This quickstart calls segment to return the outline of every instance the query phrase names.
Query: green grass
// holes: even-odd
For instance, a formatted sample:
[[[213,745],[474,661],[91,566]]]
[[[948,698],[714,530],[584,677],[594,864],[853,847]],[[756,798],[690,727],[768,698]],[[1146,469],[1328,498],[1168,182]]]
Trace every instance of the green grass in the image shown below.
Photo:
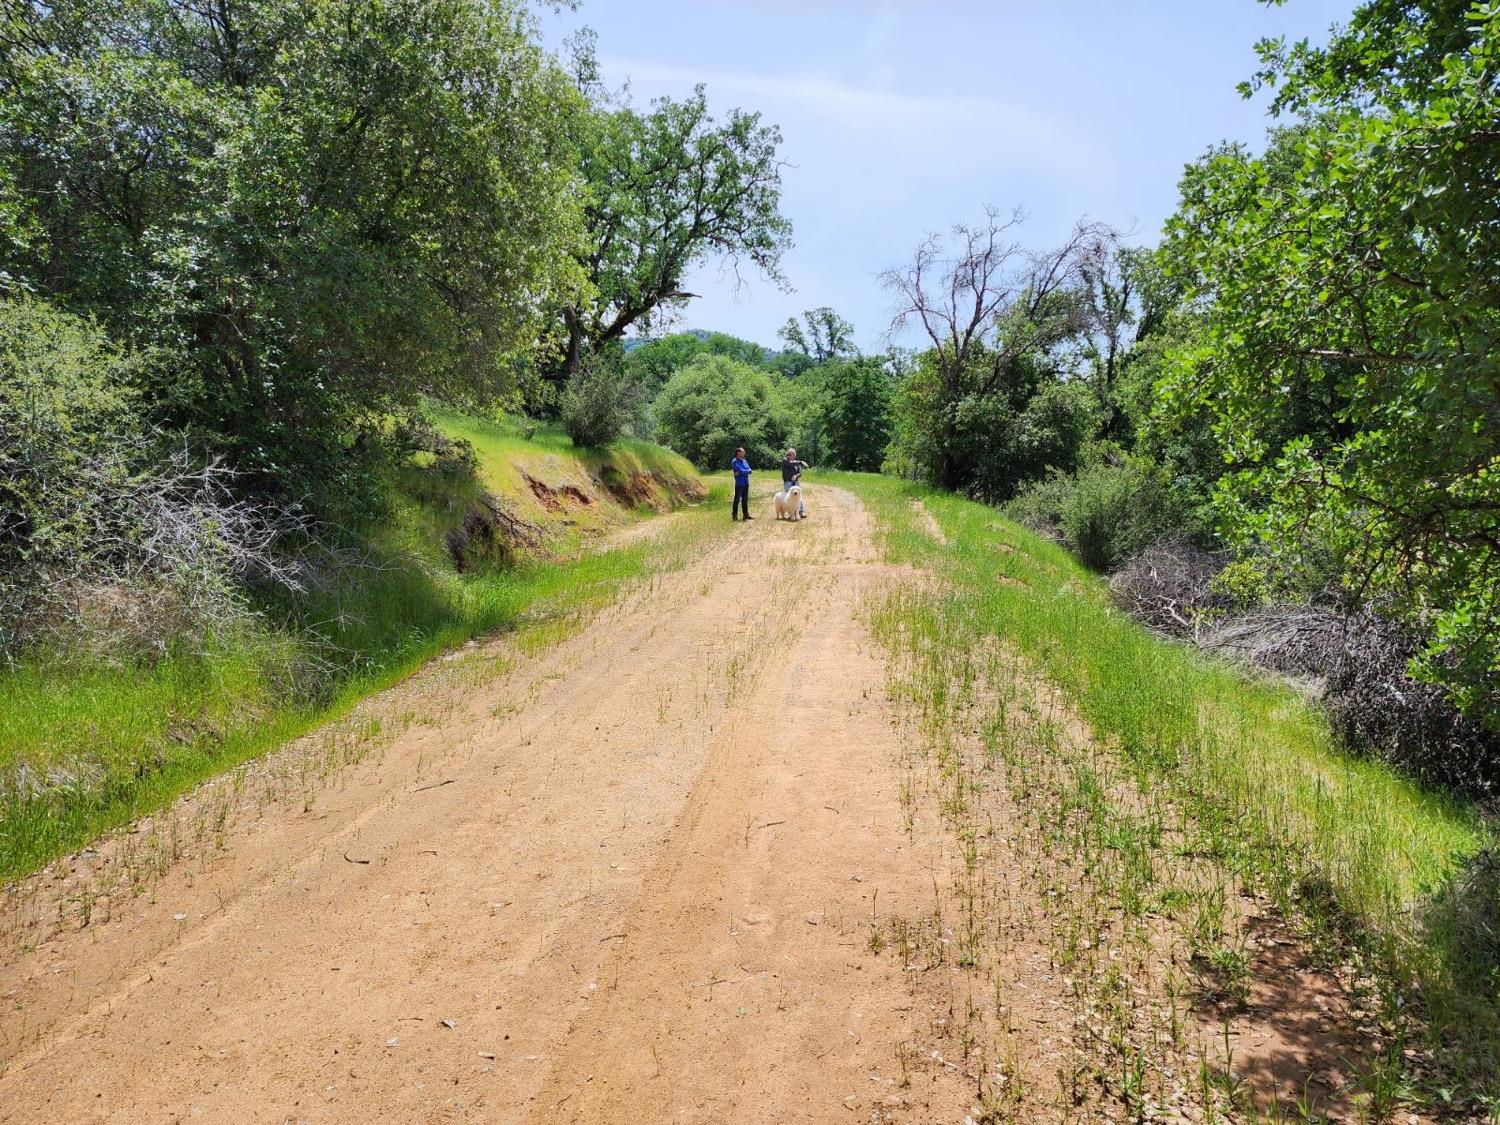
[[[0,674],[0,881],[18,878],[87,843],[101,833],[162,807],[191,786],[345,713],[361,698],[404,677],[439,652],[479,634],[510,629],[539,644],[555,640],[640,578],[677,564],[694,539],[719,527],[704,509],[684,515],[669,535],[608,551],[584,551],[576,525],[557,540],[570,548],[568,555],[523,558],[514,566],[460,575],[447,560],[442,536],[482,487],[478,482],[443,481],[406,469],[392,482],[391,513],[358,537],[380,566],[352,571],[337,589],[304,599],[298,606],[271,606],[203,651],[121,666],[91,666],[62,661],[20,666]],[[605,452],[575,451],[546,432],[533,442],[490,423],[444,414],[439,424],[476,439],[482,476],[500,478],[520,465],[566,460],[565,470],[595,471],[606,462],[672,475],[674,489],[699,488],[691,469],[667,451],[633,442]],[[622,523],[641,514],[600,503],[597,524]]]
[[[619,524],[631,506],[646,511],[697,497],[700,488],[698,474],[684,457],[657,445],[625,437],[603,450],[576,449],[560,429],[509,418],[481,419],[432,406],[427,413],[446,433],[470,441],[479,457],[479,485],[504,500],[523,518],[544,525],[549,517],[525,479],[528,474],[555,486],[568,485],[596,492],[595,480],[609,487],[622,487],[640,474],[656,482],[650,503],[602,504],[576,508],[568,513],[567,526],[551,520],[549,537],[555,547],[563,549],[576,544],[579,534]]]
[[[1454,882],[1488,839],[1485,823],[1471,804],[1422,787],[1383,765],[1338,750],[1318,710],[1282,682],[1252,675],[1151,635],[1109,605],[1103,583],[1061,548],[1033,536],[982,505],[885,478],[849,475],[830,479],[854,490],[874,512],[887,558],[927,569],[943,581],[887,607],[883,636],[889,643],[937,651],[943,664],[926,682],[924,706],[942,710],[964,679],[994,674],[982,653],[994,637],[1060,689],[1099,741],[1118,757],[1145,795],[1163,795],[1187,813],[1199,840],[1229,855],[1227,862],[1325,942],[1351,942],[1384,984],[1387,1016],[1397,1020],[1416,1003],[1444,1070],[1480,1094],[1495,1092],[1497,1018],[1493,950],[1473,949],[1452,916]],[[919,499],[943,529],[946,545],[923,530],[911,503]]]

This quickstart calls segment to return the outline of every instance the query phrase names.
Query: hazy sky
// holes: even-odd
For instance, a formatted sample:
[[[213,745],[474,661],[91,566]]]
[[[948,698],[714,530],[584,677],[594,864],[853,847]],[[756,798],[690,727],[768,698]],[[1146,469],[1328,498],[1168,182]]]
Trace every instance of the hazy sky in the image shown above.
[[[739,290],[715,263],[694,271],[686,288],[704,296],[690,305],[679,326],[726,331],[774,346],[776,328],[801,309],[828,304],[854,323],[861,346],[877,348],[889,323],[889,300],[875,282],[878,271],[903,261],[925,233],[977,215],[985,203],[1025,208],[1025,241],[1046,247],[1083,215],[1135,231],[1135,241],[1152,242],[1175,203],[1182,166],[1224,138],[1260,143],[1266,123],[1264,97],[1246,103],[1235,89],[1257,66],[1252,44],[1267,35],[1325,40],[1330,24],[1347,18],[1354,0],[1289,0],[1279,8],[1248,0],[933,0],[586,0],[578,12],[541,16],[547,38],[556,43],[580,24],[595,28],[605,78],[613,87],[627,81],[638,105],[660,95],[683,96],[704,82],[713,109],[757,109],[784,134],[784,212],[794,224],[795,247],[783,261],[792,293],[750,274]]]

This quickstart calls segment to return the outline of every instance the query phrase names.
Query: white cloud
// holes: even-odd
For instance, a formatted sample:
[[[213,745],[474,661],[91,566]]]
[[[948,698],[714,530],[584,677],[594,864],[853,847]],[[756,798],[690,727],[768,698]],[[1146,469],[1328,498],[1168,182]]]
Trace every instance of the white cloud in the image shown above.
[[[627,60],[606,60],[608,73],[631,78],[633,86],[687,90],[700,83],[732,100],[742,97],[754,99],[758,106],[768,102],[793,104],[800,110],[834,120],[848,127],[864,129],[889,128],[891,124],[914,125],[970,116],[987,108],[985,103],[965,99],[855,86],[828,75],[804,72],[799,74],[746,73]]]

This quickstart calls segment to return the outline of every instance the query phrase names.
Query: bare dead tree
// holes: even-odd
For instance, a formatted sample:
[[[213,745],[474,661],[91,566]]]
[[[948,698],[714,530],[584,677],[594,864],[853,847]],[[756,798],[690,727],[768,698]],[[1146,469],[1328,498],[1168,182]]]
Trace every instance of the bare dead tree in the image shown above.
[[[1085,304],[1085,322],[1078,339],[1080,354],[1104,412],[1102,435],[1107,438],[1115,437],[1123,419],[1117,392],[1136,345],[1158,331],[1180,297],[1180,288],[1155,265],[1152,251],[1138,247],[1126,247],[1113,240],[1099,240],[1084,249],[1080,260],[1081,294]]]
[[[988,205],[981,223],[954,225],[948,237],[932,234],[918,246],[909,265],[885,270],[879,281],[894,296],[892,334],[917,323],[931,344],[943,392],[944,429],[938,453],[938,483],[947,488],[957,488],[959,467],[952,451],[952,410],[964,397],[996,394],[1020,358],[1053,350],[1081,330],[1088,307],[1080,298],[1085,266],[1118,243],[1114,230],[1102,224],[1079,222],[1063,244],[1045,252],[1029,252],[1014,236],[1025,219],[1019,208],[1006,214]]]

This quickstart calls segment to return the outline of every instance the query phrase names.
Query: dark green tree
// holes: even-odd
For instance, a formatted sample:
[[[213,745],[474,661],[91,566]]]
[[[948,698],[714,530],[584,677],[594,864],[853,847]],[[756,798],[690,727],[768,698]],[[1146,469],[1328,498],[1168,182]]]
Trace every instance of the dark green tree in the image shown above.
[[[7,5],[0,73],[0,271],[77,312],[93,314],[118,338],[179,356],[144,393],[153,416],[225,451],[262,486],[329,495],[358,487],[346,438],[363,418],[413,407],[422,393],[460,399],[488,395],[501,381],[504,358],[536,340],[540,310],[583,285],[575,255],[580,229],[566,125],[577,92],[538,45],[526,15],[507,0],[390,0],[381,4],[320,0],[250,0],[205,4],[161,0],[55,0]]]
[[[1098,410],[1092,391],[1082,379],[1066,379],[1052,356],[1017,356],[1005,367],[1006,379],[987,394],[965,394],[950,406],[943,358],[934,348],[919,356],[914,370],[900,382],[892,403],[892,435],[885,463],[886,470],[911,479],[936,480],[947,458],[956,471],[957,487],[969,495],[993,503],[1007,502],[1024,486],[1053,472],[1071,472],[1078,466],[1082,452],[1097,430]],[[964,377],[970,384],[982,381],[994,361],[982,347],[971,352],[970,361],[980,373]]]
[[[1220,481],[1220,506],[1227,533],[1252,550],[1246,580],[1272,584],[1314,552],[1340,560],[1347,592],[1405,615],[1432,638],[1417,670],[1449,685],[1458,702],[1500,724],[1500,408],[1500,191],[1500,6],[1455,0],[1414,3],[1374,0],[1360,6],[1326,48],[1262,43],[1263,69],[1252,84],[1276,88],[1275,110],[1299,118],[1262,159],[1220,150],[1189,171],[1166,257],[1205,312],[1202,338],[1175,354],[1174,375],[1163,385],[1171,408],[1210,411],[1226,455],[1244,467]],[[1292,414],[1323,403],[1329,421],[1311,428]]]
[[[703,355],[674,374],[659,393],[653,408],[658,439],[704,469],[726,468],[738,445],[746,448],[753,466],[767,467],[779,460],[791,426],[777,395],[777,389],[770,374],[725,356]]]
[[[869,356],[825,363],[816,372],[822,409],[822,458],[830,467],[855,471],[877,472],[883,463],[891,429],[892,377],[881,360]]]
[[[790,243],[790,223],[780,214],[781,164],[777,158],[780,130],[761,123],[759,115],[734,109],[722,124],[712,118],[702,86],[687,100],[657,99],[649,111],[601,106],[578,115],[574,130],[587,189],[584,211],[588,237],[579,261],[590,285],[577,300],[561,305],[561,358],[554,373],[562,379],[577,368],[586,353],[623,337],[630,328],[648,326],[655,316],[680,308],[695,295],[682,290],[684,274],[694,265],[713,256],[724,259],[736,268],[745,260],[770,279],[781,283],[780,258]]]
[[[1180,286],[1166,277],[1153,250],[1100,242],[1080,258],[1081,295],[1085,305],[1078,342],[1086,376],[1093,387],[1100,407],[1100,438],[1128,445],[1133,439],[1126,393],[1132,363],[1180,302]]]

